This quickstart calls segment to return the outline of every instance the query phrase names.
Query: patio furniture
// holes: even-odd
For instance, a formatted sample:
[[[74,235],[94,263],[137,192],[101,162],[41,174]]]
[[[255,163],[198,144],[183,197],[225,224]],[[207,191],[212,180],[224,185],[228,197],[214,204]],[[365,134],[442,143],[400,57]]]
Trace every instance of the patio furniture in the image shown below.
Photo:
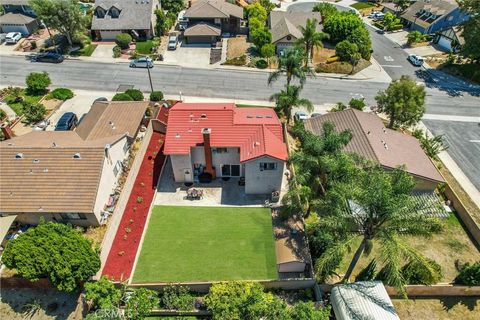
[[[199,200],[203,198],[203,190],[200,189],[190,188],[188,189],[187,190],[187,199],[192,200]]]

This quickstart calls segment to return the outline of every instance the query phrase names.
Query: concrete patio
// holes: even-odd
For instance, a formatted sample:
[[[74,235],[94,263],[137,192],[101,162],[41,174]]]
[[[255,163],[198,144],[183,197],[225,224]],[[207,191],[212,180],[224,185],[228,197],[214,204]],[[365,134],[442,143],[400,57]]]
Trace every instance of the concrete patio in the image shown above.
[[[269,199],[269,195],[246,195],[244,187],[238,185],[239,178],[230,178],[227,182],[219,178],[209,183],[194,183],[191,187],[203,190],[203,198],[199,200],[192,200],[186,199],[186,192],[189,187],[186,186],[182,183],[175,183],[170,158],[167,159],[164,170],[157,186],[157,192],[154,201],[154,205],[170,205],[193,206],[241,206],[260,207],[265,205],[265,201]],[[286,189],[286,179],[284,178],[281,195],[283,195]]]

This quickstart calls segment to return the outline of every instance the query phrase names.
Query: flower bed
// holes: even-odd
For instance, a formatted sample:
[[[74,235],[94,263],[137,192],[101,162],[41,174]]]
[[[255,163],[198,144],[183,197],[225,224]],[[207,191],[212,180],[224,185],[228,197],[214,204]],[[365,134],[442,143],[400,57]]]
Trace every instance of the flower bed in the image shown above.
[[[158,132],[153,132],[136,178],[121,220],[118,228],[103,271],[103,274],[114,280],[124,280],[130,277],[137,252],[148,215],[151,203],[153,199],[161,169],[165,160],[162,150],[163,150],[164,135]]]

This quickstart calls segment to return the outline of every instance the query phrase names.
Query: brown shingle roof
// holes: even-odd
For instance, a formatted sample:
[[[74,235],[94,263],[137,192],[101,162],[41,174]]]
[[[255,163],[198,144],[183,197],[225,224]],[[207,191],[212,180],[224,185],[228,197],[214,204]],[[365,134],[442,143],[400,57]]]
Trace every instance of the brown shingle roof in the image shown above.
[[[187,9],[184,15],[185,18],[228,18],[231,16],[241,19],[243,19],[243,8],[234,4],[229,3],[223,0],[205,0],[196,2],[188,9]]]
[[[317,19],[316,31],[318,32],[322,31],[323,28],[321,24],[322,19],[319,12],[309,12],[271,11],[269,17],[269,23],[270,29],[272,36],[272,42],[274,43],[280,40],[289,35],[290,35],[297,39],[302,37],[301,28],[306,26],[307,19]]]
[[[133,138],[136,134],[140,124],[144,116],[146,110],[149,105],[148,101],[130,101],[126,102],[96,102],[85,117],[84,117],[75,132],[84,140],[95,140],[115,136],[122,135],[126,133],[129,137]]]
[[[0,143],[0,166],[1,170],[0,185],[0,212],[13,213],[60,213],[64,212],[93,213],[100,177],[102,172],[104,157],[104,143],[100,140],[93,142],[84,141],[74,132],[54,132],[33,132]],[[73,158],[78,152],[80,159]]]
[[[16,13],[8,13],[0,17],[0,24],[20,24],[25,25],[31,23],[31,22],[36,20],[37,19],[22,14]]]
[[[449,13],[458,7],[458,3],[454,0],[419,0],[412,4],[405,12],[401,17],[404,19],[426,28],[434,22],[439,20],[441,16]],[[435,19],[428,18],[426,14],[423,15],[419,13],[422,9],[426,10],[440,17]]]
[[[309,119],[304,122],[306,129],[316,134],[321,134],[323,123],[328,121],[334,123],[337,131],[342,131],[348,129],[352,131],[353,136],[351,141],[345,148],[346,151],[356,153],[370,160],[378,161],[383,167],[394,168],[402,165],[406,165],[406,171],[413,175],[435,181],[444,182],[444,180],[434,165],[421,148],[417,139],[413,137],[391,129],[387,129],[380,118],[376,115],[353,109],[348,109],[344,111],[331,113]]]
[[[194,25],[188,28],[184,31],[184,36],[220,36],[221,32],[220,28],[214,26],[203,22]]]

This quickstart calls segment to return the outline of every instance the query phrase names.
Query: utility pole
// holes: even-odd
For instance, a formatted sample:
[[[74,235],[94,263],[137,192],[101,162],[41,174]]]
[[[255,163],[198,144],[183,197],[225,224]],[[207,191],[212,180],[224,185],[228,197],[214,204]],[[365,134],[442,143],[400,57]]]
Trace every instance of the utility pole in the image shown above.
[[[148,61],[147,62],[147,69],[149,80],[151,91],[152,92],[154,91],[153,86],[152,80],[151,78],[150,67]],[[153,65],[153,59],[152,61],[152,67]]]

